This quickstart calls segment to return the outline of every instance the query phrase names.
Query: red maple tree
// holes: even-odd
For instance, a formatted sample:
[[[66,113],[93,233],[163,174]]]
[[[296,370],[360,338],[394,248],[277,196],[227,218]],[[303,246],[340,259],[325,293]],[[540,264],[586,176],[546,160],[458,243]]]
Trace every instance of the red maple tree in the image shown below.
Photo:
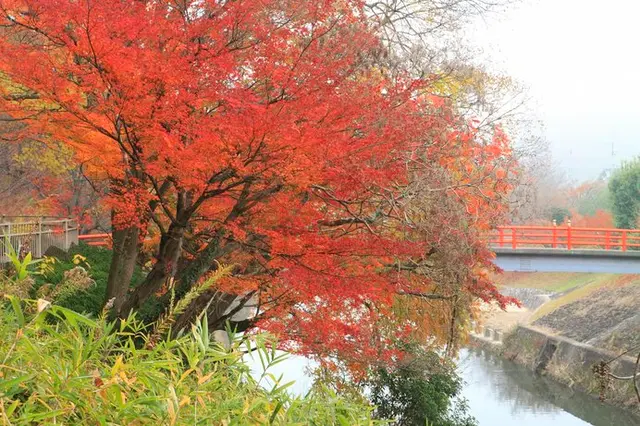
[[[488,140],[441,98],[429,94],[429,81],[379,67],[376,58],[384,51],[360,1],[204,0],[183,1],[135,0],[0,0],[3,22],[0,45],[4,108],[14,119],[29,123],[21,131],[72,147],[91,179],[108,181],[110,195],[102,202],[113,211],[114,254],[106,298],[115,298],[115,310],[123,315],[139,307],[176,277],[179,297],[220,262],[236,265],[233,276],[195,302],[184,318],[210,305],[210,322],[218,328],[249,300],[257,301],[256,317],[237,325],[268,328],[297,350],[322,356],[338,354],[354,362],[394,357],[393,340],[421,329],[451,343],[475,298],[505,302],[487,276],[492,256],[481,237],[503,214],[503,198],[508,191],[511,160],[508,139],[498,128]],[[128,283],[146,235],[157,235],[152,267],[143,283],[130,291]]]

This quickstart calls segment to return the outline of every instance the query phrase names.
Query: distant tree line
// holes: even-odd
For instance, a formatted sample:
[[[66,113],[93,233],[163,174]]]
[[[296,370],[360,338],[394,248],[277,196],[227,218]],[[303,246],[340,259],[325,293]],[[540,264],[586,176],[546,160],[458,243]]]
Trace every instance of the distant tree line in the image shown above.
[[[640,158],[636,158],[631,161],[626,162],[613,173],[609,183],[609,188],[611,195],[613,213],[616,227],[630,229],[638,227],[638,217],[640,209]]]

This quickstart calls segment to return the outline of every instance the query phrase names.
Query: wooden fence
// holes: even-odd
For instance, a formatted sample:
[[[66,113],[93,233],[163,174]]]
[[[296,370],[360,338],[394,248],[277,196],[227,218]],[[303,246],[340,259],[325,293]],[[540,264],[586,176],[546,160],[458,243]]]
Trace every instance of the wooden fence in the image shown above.
[[[8,259],[7,255],[9,250],[7,242],[19,253],[31,252],[34,258],[41,258],[50,247],[56,247],[66,251],[74,244],[78,244],[78,227],[75,219],[47,217],[19,216],[0,216],[0,263],[5,263]]]

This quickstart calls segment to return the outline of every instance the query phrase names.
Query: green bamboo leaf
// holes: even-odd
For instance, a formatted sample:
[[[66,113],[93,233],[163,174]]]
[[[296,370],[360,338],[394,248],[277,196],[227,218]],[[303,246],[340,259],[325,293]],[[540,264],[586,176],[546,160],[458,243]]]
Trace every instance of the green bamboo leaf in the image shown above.
[[[275,422],[276,417],[282,408],[283,406],[283,402],[281,401],[279,401],[272,414],[270,417],[269,422],[269,424],[273,424],[274,420]]]
[[[56,305],[52,307],[51,311],[56,313],[60,313],[64,315],[65,319],[70,323],[77,329],[77,323],[82,323],[92,328],[97,328],[98,326],[97,322],[87,317],[72,310],[65,308]]]
[[[25,324],[25,320],[23,311],[20,304],[20,300],[17,297],[9,295],[5,295],[5,297],[9,298],[11,304],[14,312],[18,321],[19,328],[23,328]]]
[[[67,410],[60,409],[42,413],[35,413],[21,418],[21,420],[33,422],[41,421],[42,420],[54,418],[65,414]]]
[[[0,391],[6,395],[9,395],[9,390],[13,389],[19,386],[19,385],[32,379],[36,376],[34,372],[30,374],[26,374],[9,380],[4,380],[0,381]]]
[[[288,388],[295,384],[295,381],[290,381],[281,386],[277,387],[274,387],[271,392],[273,394],[277,394],[282,392]],[[282,376],[281,376],[279,381],[281,380]]]
[[[20,401],[18,400],[14,400],[6,409],[6,414],[8,417],[12,416],[16,409],[20,404]]]
[[[341,426],[350,426],[351,424],[349,420],[343,415],[342,414],[338,414],[337,417],[338,421]]]

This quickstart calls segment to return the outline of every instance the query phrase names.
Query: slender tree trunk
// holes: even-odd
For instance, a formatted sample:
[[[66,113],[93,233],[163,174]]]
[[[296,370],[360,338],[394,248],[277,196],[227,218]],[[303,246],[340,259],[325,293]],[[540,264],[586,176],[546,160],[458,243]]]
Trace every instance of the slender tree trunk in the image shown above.
[[[162,285],[176,274],[178,260],[181,254],[185,231],[184,226],[173,223],[169,228],[166,234],[162,236],[155,264],[147,276],[145,280],[130,293],[125,302],[118,311],[121,317],[125,316],[132,310],[138,309],[145,300],[154,293],[161,289]]]
[[[105,303],[114,298],[113,307],[114,312],[120,312],[122,306],[125,301],[128,290],[130,286],[140,246],[139,243],[140,229],[135,227],[113,231],[113,252],[107,284],[106,298]]]

